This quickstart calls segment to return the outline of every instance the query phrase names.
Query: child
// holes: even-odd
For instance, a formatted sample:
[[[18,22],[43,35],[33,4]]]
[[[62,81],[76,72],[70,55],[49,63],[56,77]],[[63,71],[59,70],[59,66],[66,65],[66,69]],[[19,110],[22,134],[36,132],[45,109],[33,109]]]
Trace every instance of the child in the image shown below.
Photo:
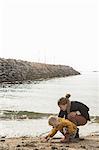
[[[60,141],[63,142],[68,142],[75,137],[77,130],[77,126],[72,122],[67,119],[62,118],[54,116],[50,116],[48,120],[49,126],[50,124],[53,128],[50,132],[45,138],[47,140],[48,140],[52,137],[58,132],[56,131],[60,131],[64,136],[64,138]]]

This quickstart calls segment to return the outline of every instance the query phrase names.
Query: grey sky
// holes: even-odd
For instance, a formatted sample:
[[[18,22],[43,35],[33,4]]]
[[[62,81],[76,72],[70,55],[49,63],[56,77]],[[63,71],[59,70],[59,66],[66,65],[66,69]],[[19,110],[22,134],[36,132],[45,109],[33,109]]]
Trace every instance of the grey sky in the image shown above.
[[[59,64],[69,65],[79,70],[94,70],[99,69],[99,60],[98,62],[99,49],[99,4],[98,0],[0,0],[0,57],[21,59],[31,61],[37,61],[46,63]]]

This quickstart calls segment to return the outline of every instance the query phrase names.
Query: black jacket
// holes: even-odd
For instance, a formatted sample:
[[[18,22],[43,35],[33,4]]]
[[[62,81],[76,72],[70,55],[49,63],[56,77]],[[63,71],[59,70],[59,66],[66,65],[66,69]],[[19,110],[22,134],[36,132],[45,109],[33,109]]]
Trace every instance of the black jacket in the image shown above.
[[[84,117],[88,120],[90,120],[89,113],[88,114],[89,109],[86,105],[80,102],[76,101],[71,101],[71,105],[70,112],[72,112],[79,111],[83,117]],[[59,113],[58,117],[62,117],[61,118],[65,117],[66,120],[67,118],[67,114],[68,116],[67,111],[62,111],[62,109]]]

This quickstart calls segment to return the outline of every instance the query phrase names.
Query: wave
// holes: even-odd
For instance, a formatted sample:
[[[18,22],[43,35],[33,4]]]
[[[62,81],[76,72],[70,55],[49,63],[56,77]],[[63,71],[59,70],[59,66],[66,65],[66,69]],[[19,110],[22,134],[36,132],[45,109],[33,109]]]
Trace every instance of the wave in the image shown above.
[[[36,119],[47,118],[51,115],[55,115],[56,114],[48,113],[41,113],[37,112],[23,111],[19,111],[5,110],[0,110],[0,119],[9,119],[13,120],[18,119]]]
[[[56,115],[58,114],[46,113],[35,112],[25,111],[19,111],[5,110],[0,110],[0,119],[6,120],[10,119],[8,120],[15,120],[20,119],[18,120],[27,119],[41,119],[46,118],[46,119],[51,115]],[[90,119],[91,117],[91,122],[94,123],[99,123],[99,116],[91,116]]]

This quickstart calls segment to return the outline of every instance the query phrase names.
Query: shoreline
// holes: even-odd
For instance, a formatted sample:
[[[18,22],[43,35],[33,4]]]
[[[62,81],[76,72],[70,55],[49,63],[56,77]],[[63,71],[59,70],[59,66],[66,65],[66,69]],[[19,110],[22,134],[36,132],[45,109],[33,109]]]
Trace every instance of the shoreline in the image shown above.
[[[0,120],[0,137],[5,136],[3,137],[10,138],[20,137],[24,136],[33,137],[44,135],[46,135],[51,129],[51,128],[48,124],[48,120],[45,118],[43,119],[31,119],[15,120]],[[92,121],[91,123],[91,121],[86,124],[87,125],[81,126],[79,127],[80,131],[79,129],[80,133],[79,131],[80,136],[86,136],[94,132],[99,132],[99,123],[94,122]],[[61,135],[59,132],[55,135],[57,136],[61,136]]]
[[[58,136],[57,138],[53,138],[53,139],[47,142],[42,141],[42,138],[40,137],[22,137],[16,138],[18,137],[14,138],[6,138],[4,137],[0,138],[0,150],[85,150],[83,149],[92,150],[98,150],[99,148],[99,132],[95,133],[93,133],[87,136],[84,136],[84,139],[78,141],[67,143],[60,143],[60,139]]]

